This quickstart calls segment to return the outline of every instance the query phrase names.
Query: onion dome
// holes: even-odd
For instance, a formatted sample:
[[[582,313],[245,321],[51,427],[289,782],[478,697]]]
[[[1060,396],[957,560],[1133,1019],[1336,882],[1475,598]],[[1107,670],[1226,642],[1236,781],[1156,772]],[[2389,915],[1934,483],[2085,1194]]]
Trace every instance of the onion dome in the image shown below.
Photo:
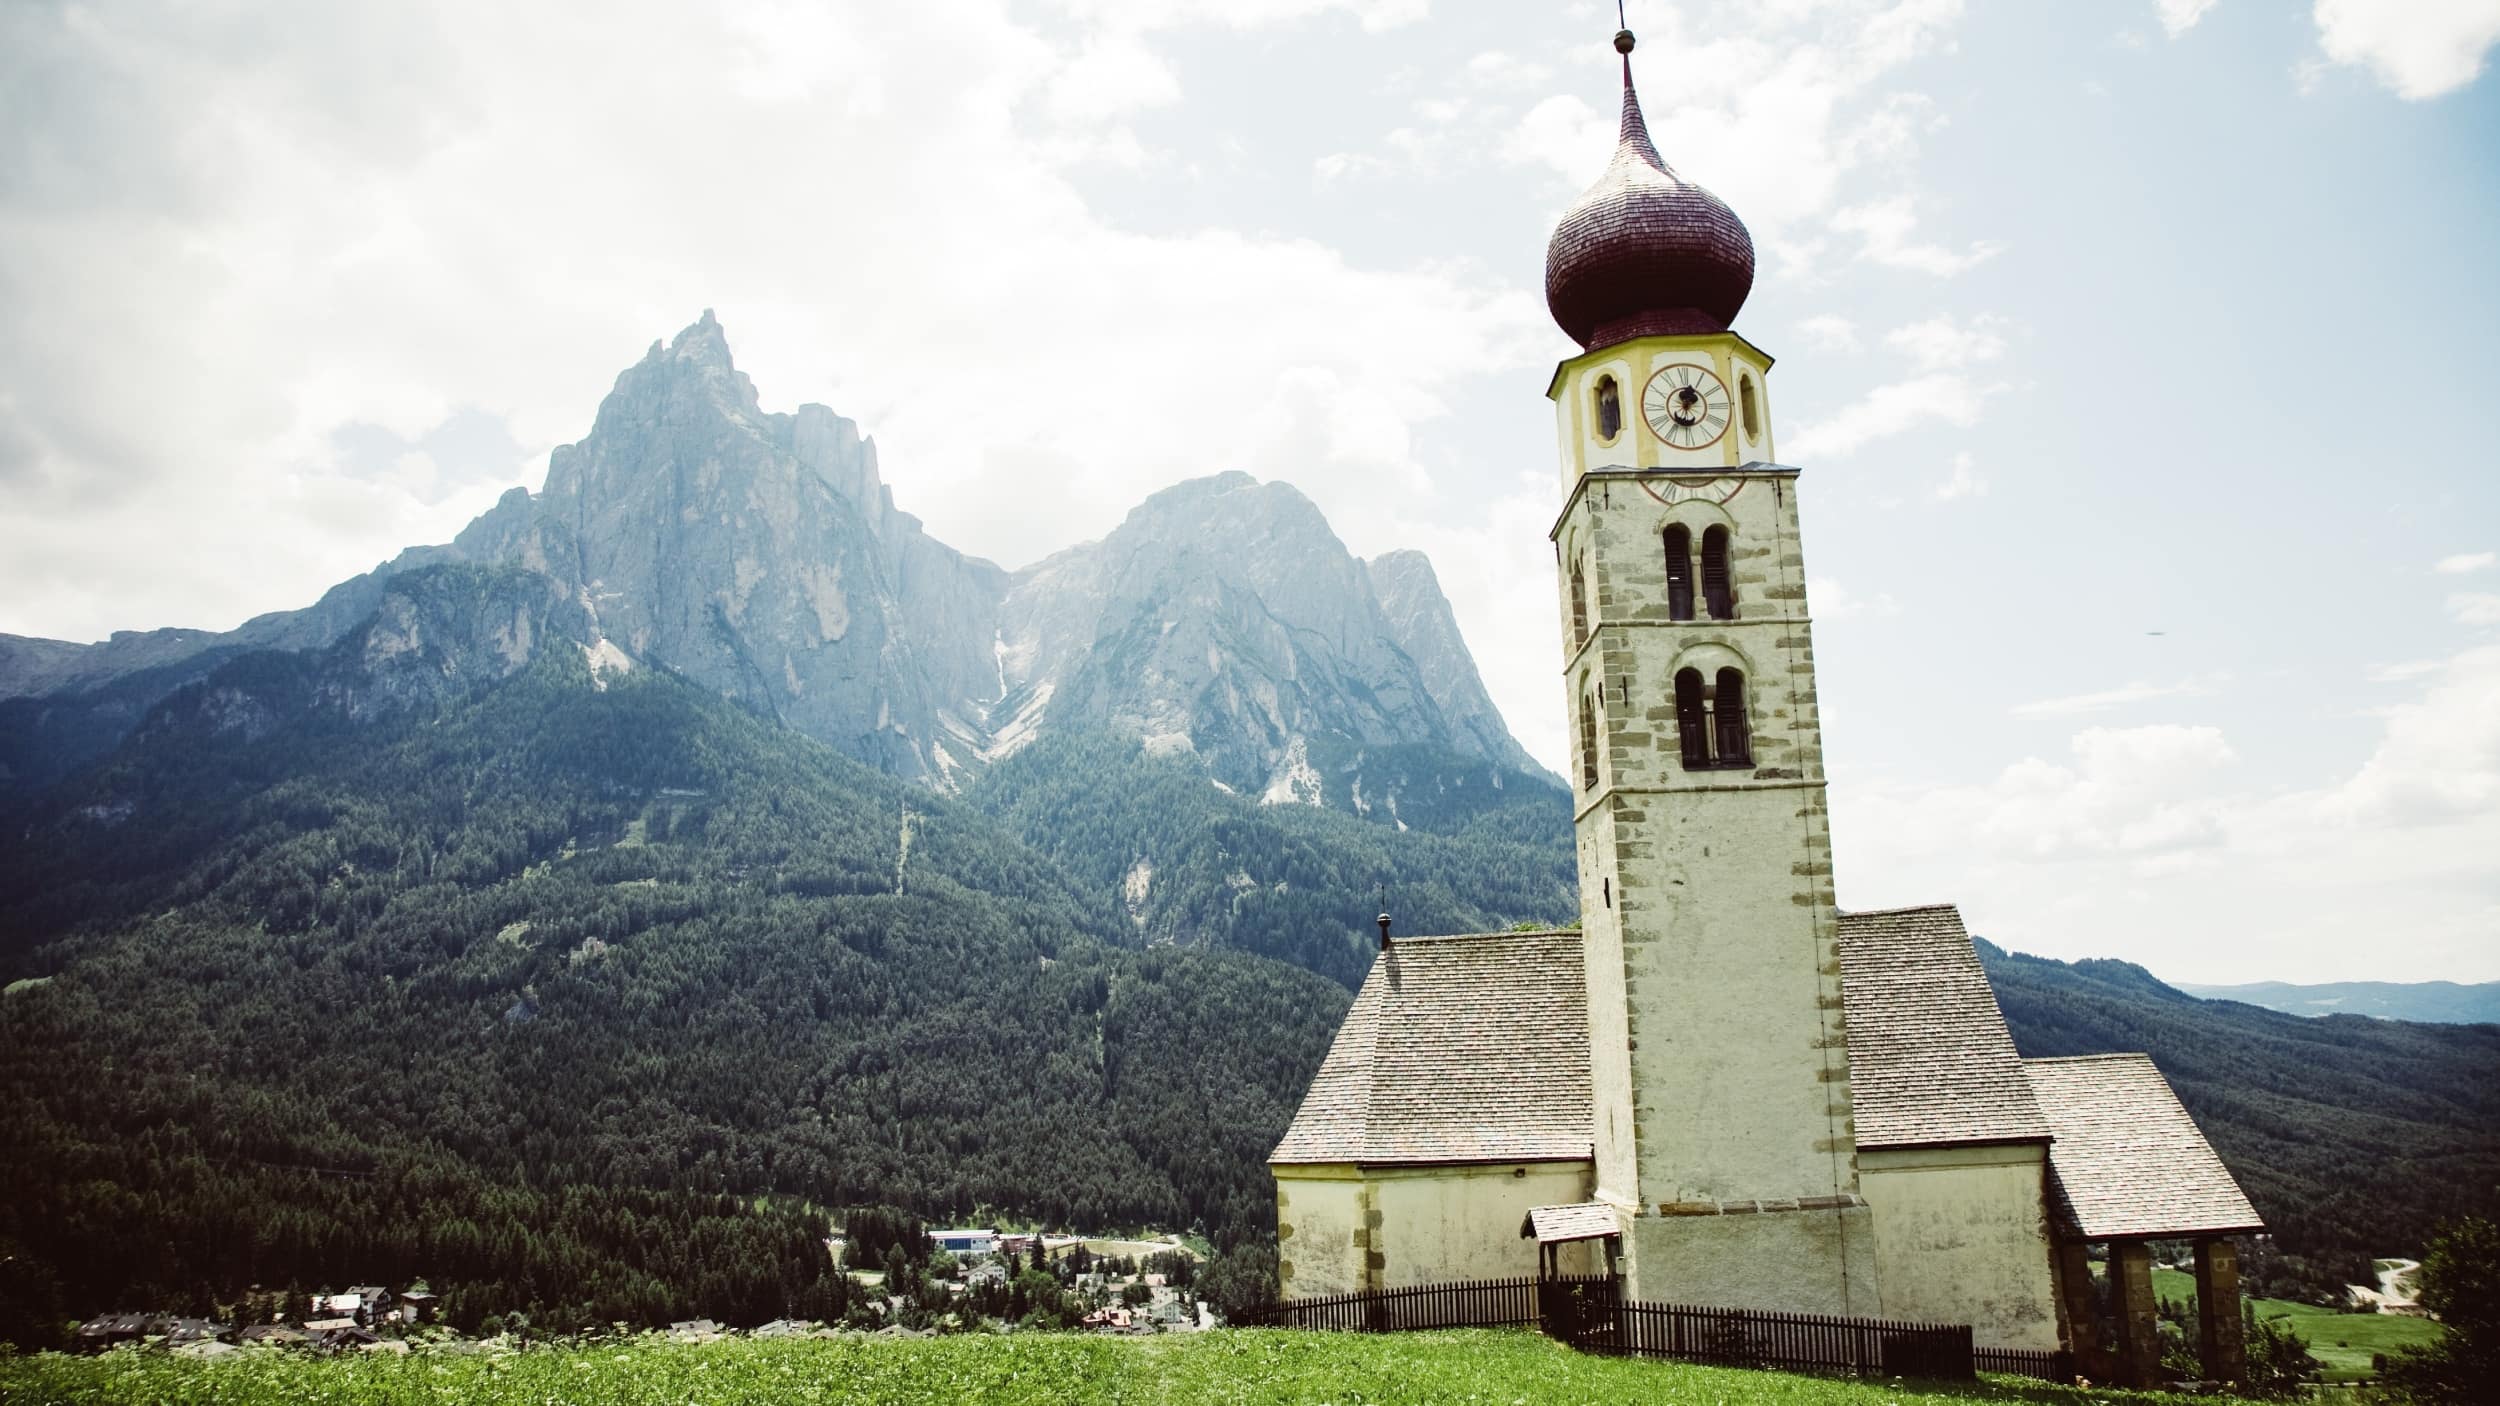
[[[1634,37],[1625,29],[1614,41],[1623,58],[1623,106],[1618,148],[1603,176],[1566,212],[1549,242],[1545,287],[1550,312],[1564,331],[1589,351],[1645,335],[1720,332],[1728,328],[1752,288],[1755,255],[1749,234],[1734,212],[1714,194],[1681,178],[1659,155],[1646,129],[1628,63]]]

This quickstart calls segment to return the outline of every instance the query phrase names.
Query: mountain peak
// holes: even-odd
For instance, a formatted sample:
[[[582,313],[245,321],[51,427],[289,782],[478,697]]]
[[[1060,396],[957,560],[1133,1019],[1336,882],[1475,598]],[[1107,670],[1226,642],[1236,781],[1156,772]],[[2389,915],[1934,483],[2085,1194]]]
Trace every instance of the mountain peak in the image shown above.
[[[735,372],[725,332],[712,309],[705,308],[696,322],[683,329],[670,343],[669,354],[676,360],[689,361],[708,367],[716,367],[726,372]]]
[[[669,403],[708,403],[734,424],[751,431],[759,427],[762,417],[758,394],[751,380],[736,369],[725,330],[709,308],[665,344],[655,339],[639,362],[619,375],[599,414],[603,419],[614,413],[653,415]]]

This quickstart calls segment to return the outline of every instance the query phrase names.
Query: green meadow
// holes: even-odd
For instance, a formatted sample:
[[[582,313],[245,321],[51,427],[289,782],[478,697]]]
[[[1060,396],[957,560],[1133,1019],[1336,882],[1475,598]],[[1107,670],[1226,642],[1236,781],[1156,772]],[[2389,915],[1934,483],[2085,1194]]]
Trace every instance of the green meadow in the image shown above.
[[[1733,1406],[1897,1406],[1925,1401],[2021,1403],[2026,1406],[2169,1400],[1997,1379],[1955,1389],[1608,1359],[1576,1354],[1529,1330],[1481,1330],[1382,1336],[1231,1330],[1124,1340],[1049,1333],[924,1339],[736,1340],[686,1346],[652,1339],[502,1353],[311,1356],[256,1351],[211,1361],[186,1360],[153,1350],[123,1349],[101,1355],[0,1358],[0,1402],[10,1406],[178,1406],[404,1406],[801,1406],[805,1403],[932,1406],[942,1403],[1156,1406],[1168,1403],[1504,1406],[1631,1401]]]
[[[2303,1340],[2325,1368],[2325,1381],[2360,1381],[2374,1376],[2372,1355],[2434,1342],[2444,1330],[2430,1319],[2405,1316],[2340,1312],[2286,1300],[2252,1299],[2259,1318],[2280,1323]],[[2195,1294],[2194,1275],[2183,1271],[2156,1269],[2153,1275],[2156,1297],[2184,1302]]]

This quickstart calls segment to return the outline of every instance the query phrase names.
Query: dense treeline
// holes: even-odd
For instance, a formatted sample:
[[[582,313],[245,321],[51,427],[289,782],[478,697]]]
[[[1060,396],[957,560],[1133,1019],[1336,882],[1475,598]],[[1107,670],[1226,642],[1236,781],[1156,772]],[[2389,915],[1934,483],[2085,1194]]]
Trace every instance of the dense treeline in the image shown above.
[[[2369,1257],[2419,1253],[2439,1224],[2500,1204],[2500,1083],[2500,1027],[2414,1024],[2354,1016],[2298,1017],[2238,1003],[2196,1000],[2129,963],[2101,960],[2065,963],[2005,952],[1982,943],[1983,958],[2021,1053],[2034,1057],[2140,1050],[2150,1053],[2274,1231],[2277,1246],[2250,1266],[2267,1287],[2308,1297],[2339,1296],[2344,1283],[2370,1283]]]
[[[1224,947],[1276,958],[1357,986],[1375,951],[1374,917],[1384,902],[1402,931],[1417,934],[1496,931],[1522,921],[1563,924],[1576,920],[1578,898],[1568,795],[1549,781],[1408,747],[1378,749],[1362,758],[1364,778],[1379,790],[1367,816],[1302,805],[1269,805],[1219,789],[1187,758],[1149,756],[1130,738],[1063,736],[1040,740],[994,768],[967,797],[1030,845],[1059,862],[1090,892],[1124,897],[1131,926],[1148,940]]]
[[[244,1286],[429,1278],[469,1321],[520,1310],[539,1324],[704,1315],[744,1323],[839,1302],[821,1207],[880,1202],[951,1220],[994,1208],[1056,1225],[1197,1227],[1222,1243],[1269,1233],[1273,1211],[1262,1163],[1345,1006],[1344,988],[1274,963],[1199,949],[1144,952],[1115,905],[972,810],[883,777],[674,680],[644,672],[596,685],[575,651],[558,648],[503,684],[387,708],[343,657],[249,656],[169,701],[110,759],[18,816],[0,871],[0,1204],[0,1246],[53,1277],[65,1312],[181,1301]]]

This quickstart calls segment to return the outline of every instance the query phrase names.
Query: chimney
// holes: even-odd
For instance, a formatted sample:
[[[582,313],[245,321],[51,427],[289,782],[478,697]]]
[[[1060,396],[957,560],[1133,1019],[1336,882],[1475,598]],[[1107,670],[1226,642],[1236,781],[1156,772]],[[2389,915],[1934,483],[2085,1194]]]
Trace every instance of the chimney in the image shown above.
[[[1384,911],[1376,917],[1380,935],[1380,947],[1383,952],[1388,951],[1391,945],[1391,916]]]

